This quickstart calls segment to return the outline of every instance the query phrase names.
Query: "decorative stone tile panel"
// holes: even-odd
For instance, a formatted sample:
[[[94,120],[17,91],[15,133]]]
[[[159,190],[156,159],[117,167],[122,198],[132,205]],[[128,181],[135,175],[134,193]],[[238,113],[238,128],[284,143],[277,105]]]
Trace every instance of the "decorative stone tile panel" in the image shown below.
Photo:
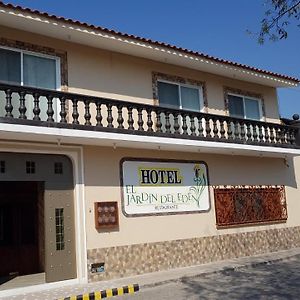
[[[88,250],[87,254],[88,258],[88,274],[90,282],[136,275],[146,273],[166,270],[174,268],[184,267],[216,261],[277,251],[296,247],[300,247],[300,227],[291,227],[289,228],[274,229],[252,232],[220,235],[216,236],[152,243],[137,244],[132,245]],[[97,274],[90,272],[90,264],[100,262],[105,262],[105,272]]]

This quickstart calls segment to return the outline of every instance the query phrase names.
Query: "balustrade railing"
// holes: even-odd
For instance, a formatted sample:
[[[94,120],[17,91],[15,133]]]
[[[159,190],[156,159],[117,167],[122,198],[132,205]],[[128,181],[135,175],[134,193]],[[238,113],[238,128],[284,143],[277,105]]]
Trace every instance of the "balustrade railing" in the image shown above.
[[[295,126],[235,118],[231,117],[162,107],[85,95],[18,86],[0,83],[0,122],[68,128],[87,130],[94,130],[146,135],[172,137],[236,143],[252,144],[295,148],[300,146],[296,144],[296,138],[299,129]]]

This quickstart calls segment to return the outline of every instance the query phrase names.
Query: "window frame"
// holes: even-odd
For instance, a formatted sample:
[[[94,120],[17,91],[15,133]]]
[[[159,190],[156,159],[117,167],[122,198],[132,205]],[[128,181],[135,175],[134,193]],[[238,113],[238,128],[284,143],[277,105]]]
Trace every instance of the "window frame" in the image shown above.
[[[24,64],[23,62],[24,58],[24,54],[32,55],[33,56],[55,60],[55,64],[56,72],[55,77],[56,75],[56,81],[55,86],[56,84],[55,90],[57,91],[61,91],[61,61],[60,57],[52,55],[45,54],[43,53],[25,50],[17,48],[9,47],[0,45],[0,49],[2,49],[16,52],[20,53],[21,75],[20,86],[24,86]],[[59,113],[60,111],[60,105],[59,101],[56,101],[55,106],[57,112]],[[27,86],[30,87],[32,86]]]
[[[175,108],[174,106],[165,105],[161,105],[160,102],[159,98],[158,97],[159,105],[159,106],[167,108],[170,108],[182,110],[187,110],[193,112],[204,112],[204,104],[203,89],[204,89],[203,85],[201,86],[183,83],[178,82],[169,80],[162,79],[158,78],[160,79],[157,79],[157,96],[159,92],[158,89],[158,84],[159,82],[164,83],[175,85],[176,85],[178,89],[179,101],[179,107]],[[184,87],[196,89],[198,90],[198,96],[200,106],[200,110],[199,111],[197,110],[186,109],[182,108],[182,104],[181,93],[180,87]]]
[[[20,59],[21,58],[20,62],[21,66],[21,76],[20,85],[24,87],[24,66],[23,62],[24,58],[23,58],[25,53],[26,54],[38,57],[50,59],[55,60],[56,74],[56,86],[55,90],[60,91],[61,89],[61,82],[60,57],[37,52],[10,47],[0,45],[0,49],[2,49],[20,53],[21,55]]]
[[[230,117],[241,118],[241,117],[231,115],[229,109],[229,101],[230,101],[228,96],[233,96],[242,98],[243,103],[243,107],[244,113],[243,119],[247,120],[262,121],[263,121],[264,117],[263,118],[262,100],[261,98],[251,96],[247,96],[247,95],[230,92],[227,92],[228,110],[229,115]],[[259,112],[259,119],[247,118],[246,115],[246,111],[245,98],[250,100],[254,100],[258,102]]]

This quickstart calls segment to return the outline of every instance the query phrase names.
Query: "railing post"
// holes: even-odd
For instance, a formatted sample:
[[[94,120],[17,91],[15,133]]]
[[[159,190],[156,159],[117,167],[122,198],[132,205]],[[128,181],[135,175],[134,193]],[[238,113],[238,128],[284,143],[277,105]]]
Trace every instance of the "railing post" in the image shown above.
[[[174,129],[174,133],[176,134],[180,134],[179,128],[180,128],[178,117],[178,113],[173,113],[174,119],[174,127],[173,125]]]
[[[137,121],[138,127],[138,131],[144,131],[143,124],[144,126],[143,115],[143,110],[140,106],[137,110],[138,112],[138,123]]]
[[[73,121],[72,123],[75,124],[79,124],[79,119],[78,121],[79,116],[78,109],[78,100],[76,99],[72,99],[73,109],[72,115]]]
[[[299,122],[297,127],[298,127],[295,133],[295,142],[296,146],[299,146],[300,148],[300,122]]]
[[[53,96],[51,95],[47,95],[47,99],[48,101],[47,100],[48,107],[47,112],[46,112],[48,117],[47,120],[49,122],[54,122],[54,118],[53,117],[54,113],[53,104]]]
[[[224,119],[220,118],[219,121],[220,119],[220,138],[224,140],[225,139],[226,139],[225,133],[226,133],[224,125]]]
[[[61,97],[60,100],[61,107],[60,116],[61,117],[60,122],[63,123],[67,123],[67,119],[66,118],[67,114],[66,107],[66,99],[65,97]]]
[[[34,104],[33,113],[34,115],[33,120],[35,120],[40,121],[40,117],[39,116],[41,111],[39,105],[39,95],[38,93],[34,93],[33,95],[34,99]]]
[[[124,120],[122,113],[123,111],[123,107],[122,105],[118,105],[117,107],[118,111],[118,119],[117,117],[118,127],[120,129],[124,129],[124,128],[123,124]]]
[[[21,91],[20,93],[19,91],[19,97],[20,95],[19,102],[20,100],[19,109],[20,114],[19,117],[21,119],[27,119],[26,114],[27,109],[25,105],[25,95],[26,95],[25,91]]]
[[[5,117],[12,118],[13,118],[12,109],[13,111],[12,100],[12,91],[9,89],[8,89],[5,91],[6,95],[6,101],[5,110],[6,112]]]
[[[90,118],[91,120],[90,106],[90,102],[89,100],[85,100],[85,112],[84,116],[85,120],[85,125],[91,125]]]
[[[183,123],[182,124],[183,135],[188,135],[188,131],[187,130],[188,128],[186,119],[187,115],[186,113],[183,113],[182,116]]]
[[[294,114],[292,118],[292,120],[288,119],[281,119],[281,120],[285,125],[294,126],[291,128],[286,129],[285,134],[286,132],[286,139],[287,139],[286,143],[287,143],[294,146],[295,145],[299,147],[300,147],[300,123],[299,116],[298,114]]]
[[[151,109],[147,109],[147,124],[148,128],[147,131],[149,132],[153,132],[153,127],[152,129],[153,125],[152,116],[152,111]]]
[[[92,131],[92,125],[97,130],[105,130],[100,127],[113,128],[113,132],[122,132],[126,130],[130,133],[138,132],[139,134],[160,136],[162,132],[167,136],[191,138],[195,139],[223,141],[234,143],[248,142],[252,144],[296,148],[300,148],[300,122],[298,114],[293,116],[293,120],[287,119],[281,119],[282,123],[259,122],[254,120],[248,120],[227,116],[197,112],[186,110],[158,107],[151,105],[143,105],[130,102],[55,91],[4,84],[0,84],[0,90],[4,95],[2,102],[5,110],[1,117],[8,118],[4,122],[23,123],[27,118],[27,101],[34,105],[29,116],[31,120],[26,121],[26,124],[32,121],[39,121],[42,127],[45,121],[53,123],[67,123],[62,127],[79,128]],[[59,99],[61,109],[57,113],[60,117],[60,121],[55,118],[54,99]],[[41,101],[46,101],[47,107],[43,113],[47,113],[47,120],[41,120]],[[19,96],[19,105],[13,107],[12,96]],[[15,110],[19,110],[19,116],[12,116]],[[107,113],[106,121],[102,125],[102,120]],[[68,105],[71,101],[70,112],[68,112]],[[80,112],[84,104],[84,114]],[[102,116],[101,109],[105,110]],[[85,129],[85,125],[91,126]],[[95,119],[91,121],[92,115]]]
[[[156,131],[157,133],[161,133],[162,131],[161,126],[162,128],[161,116],[161,112],[162,111],[158,110],[156,112]]]
[[[203,118],[204,117],[200,116],[198,118],[198,127],[199,137],[202,137],[200,138],[204,137],[204,129],[202,123]]]
[[[294,135],[295,140],[294,141],[296,145],[296,146],[300,146],[300,123],[299,116],[298,114],[294,114],[293,117],[293,121],[292,125],[294,125],[296,127],[294,133],[295,131],[295,137]]]
[[[113,122],[114,118],[113,120],[112,109],[112,104],[108,103],[107,105],[106,103],[107,111],[107,126],[108,128],[112,128],[114,127]]]
[[[97,120],[96,126],[103,127],[102,120],[103,118],[101,112],[101,103],[102,102],[98,101],[96,103],[96,122]]]
[[[213,137],[214,139],[218,139],[219,138],[218,133],[217,118],[215,117],[212,118],[213,124]]]
[[[196,132],[195,119],[194,115],[191,114],[190,117],[191,127],[190,125],[191,136],[196,136]]]
[[[133,127],[134,122],[133,115],[133,111],[132,113],[133,108],[134,107],[130,106],[127,108],[128,112],[128,119],[127,124],[128,122],[128,130],[134,130],[134,125]]]

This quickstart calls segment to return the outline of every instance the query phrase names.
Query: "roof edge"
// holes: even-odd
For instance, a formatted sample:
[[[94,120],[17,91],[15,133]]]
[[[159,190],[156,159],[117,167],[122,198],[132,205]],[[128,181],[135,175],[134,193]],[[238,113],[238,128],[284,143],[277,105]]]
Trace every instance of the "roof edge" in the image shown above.
[[[185,54],[193,55],[205,59],[210,60],[214,62],[228,65],[248,70],[249,71],[255,72],[271,76],[290,81],[297,85],[300,83],[300,79],[290,76],[285,75],[270,71],[265,70],[244,64],[212,56],[196,51],[191,50],[162,42],[125,33],[109,29],[104,27],[98,26],[59,16],[49,14],[41,11],[23,7],[18,5],[15,5],[8,3],[7,4],[0,0],[0,7],[15,10],[20,12],[33,14],[37,16],[48,18],[53,20],[67,23],[73,25],[81,26],[90,29],[94,30],[98,30],[106,33],[115,35],[124,38],[129,38],[139,42],[143,42],[156,46],[164,47],[181,52]]]

